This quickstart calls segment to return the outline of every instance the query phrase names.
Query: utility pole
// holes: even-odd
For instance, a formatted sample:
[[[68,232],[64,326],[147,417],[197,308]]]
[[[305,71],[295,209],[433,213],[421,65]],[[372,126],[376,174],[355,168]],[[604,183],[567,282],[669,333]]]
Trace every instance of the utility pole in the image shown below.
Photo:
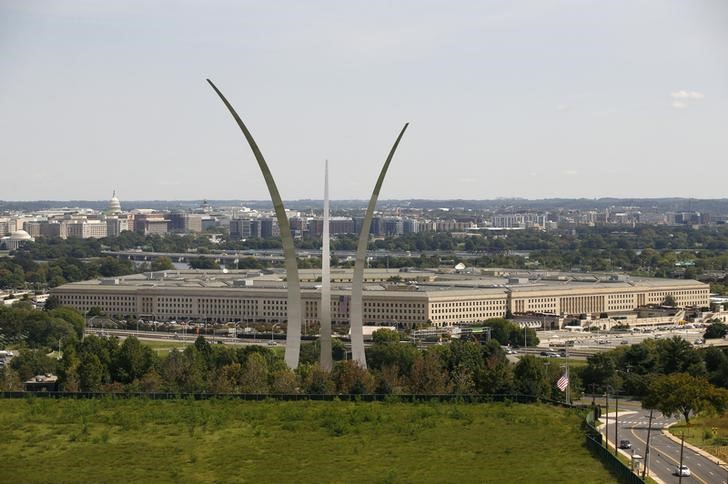
[[[649,464],[650,442],[651,431],[652,425],[653,413],[653,409],[650,409],[649,419],[648,430],[646,445],[646,449],[644,459],[644,465],[642,474],[642,478],[644,481]]]
[[[614,398],[615,396],[615,449],[615,456],[617,456],[618,452],[618,419],[618,397],[616,393],[615,393]]]
[[[605,442],[607,450],[609,449],[608,435],[609,435],[608,411],[609,407],[609,399],[608,386],[605,391],[605,407],[606,405],[605,414],[605,421],[606,437]]]
[[[680,463],[678,471],[679,477],[679,484],[682,484],[683,470],[682,472],[683,466],[683,461],[684,439],[684,431],[681,435],[681,439],[680,458]]]

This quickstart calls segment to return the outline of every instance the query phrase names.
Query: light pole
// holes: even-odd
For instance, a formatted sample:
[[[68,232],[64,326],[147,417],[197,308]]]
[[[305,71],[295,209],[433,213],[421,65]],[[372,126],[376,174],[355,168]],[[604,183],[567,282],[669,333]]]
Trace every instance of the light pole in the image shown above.
[[[618,452],[618,419],[618,397],[615,391],[614,395],[615,401],[615,453],[615,457],[617,456]]]
[[[679,478],[679,484],[683,483],[682,482],[683,472],[683,461],[684,439],[684,431],[681,436],[680,458],[680,462],[678,470]]]

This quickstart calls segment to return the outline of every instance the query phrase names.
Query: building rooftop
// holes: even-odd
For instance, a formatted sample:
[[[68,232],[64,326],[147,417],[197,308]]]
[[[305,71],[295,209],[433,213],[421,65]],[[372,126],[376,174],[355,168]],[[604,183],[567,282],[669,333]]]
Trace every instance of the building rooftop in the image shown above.
[[[434,297],[441,295],[449,297],[488,293],[495,295],[512,291],[525,292],[551,291],[570,292],[570,290],[601,289],[606,291],[643,289],[652,289],[668,286],[673,289],[677,286],[692,287],[704,285],[694,280],[648,278],[609,274],[560,273],[542,271],[520,272],[518,277],[490,276],[475,274],[439,273],[435,270],[370,269],[365,271],[364,291],[400,297],[420,297],[424,294]],[[236,291],[280,291],[286,287],[285,271],[235,270],[169,270],[78,282],[64,285],[57,289],[97,288],[111,291],[148,290],[187,290],[212,289]],[[332,274],[332,292],[344,293],[351,290],[350,278],[352,273],[351,269],[333,269]],[[316,282],[321,270],[300,270],[302,292],[320,291],[320,282]]]

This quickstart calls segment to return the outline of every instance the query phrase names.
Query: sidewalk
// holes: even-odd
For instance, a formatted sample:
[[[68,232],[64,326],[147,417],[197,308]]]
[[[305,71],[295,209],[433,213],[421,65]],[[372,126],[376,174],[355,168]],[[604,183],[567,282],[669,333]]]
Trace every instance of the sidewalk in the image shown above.
[[[608,414],[604,414],[600,417],[605,421],[596,428],[604,436],[605,432],[604,431],[606,424],[611,420],[613,425],[615,417],[621,417],[627,415],[639,413],[635,411],[620,411],[615,414],[614,411]],[[648,472],[648,477],[658,484],[668,484],[662,480],[651,472]],[[627,452],[623,449],[618,449],[618,451],[622,456],[626,458],[629,463],[632,459],[632,454]]]
[[[688,448],[708,459],[720,466],[728,469],[728,463],[727,463],[716,456],[692,444],[685,440],[684,445]],[[681,439],[676,436],[669,431],[669,427],[671,427],[679,422],[674,422],[669,424],[663,429],[661,431],[666,437],[670,439],[677,444],[681,444]]]

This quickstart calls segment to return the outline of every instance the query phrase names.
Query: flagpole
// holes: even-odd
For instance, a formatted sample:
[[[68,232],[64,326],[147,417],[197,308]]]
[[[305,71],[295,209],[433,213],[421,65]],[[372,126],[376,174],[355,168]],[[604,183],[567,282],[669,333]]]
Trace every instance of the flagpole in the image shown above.
[[[567,385],[565,394],[566,402],[567,406],[570,402],[570,386],[569,365],[569,350],[567,346],[565,351],[566,363],[566,369]]]

